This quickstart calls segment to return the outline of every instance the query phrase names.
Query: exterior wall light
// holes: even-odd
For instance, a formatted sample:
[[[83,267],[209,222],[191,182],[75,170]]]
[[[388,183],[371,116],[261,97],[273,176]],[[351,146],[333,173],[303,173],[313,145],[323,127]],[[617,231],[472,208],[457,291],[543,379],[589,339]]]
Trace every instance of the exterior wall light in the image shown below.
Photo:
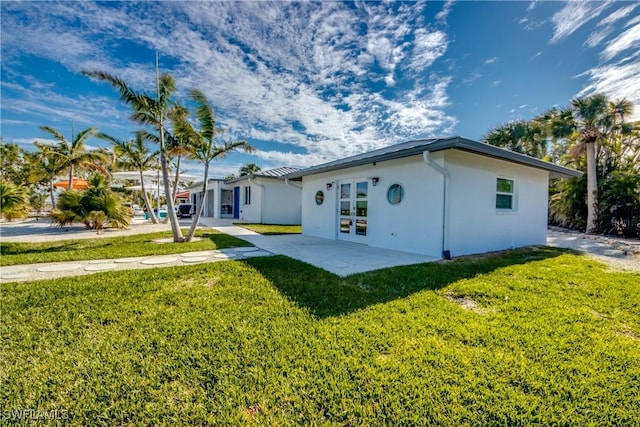
[[[371,178],[372,182],[372,185],[375,186],[376,186],[379,181],[379,177],[373,177]]]
[[[327,191],[330,191],[332,187],[333,183],[331,182],[330,182],[326,184],[326,187]]]

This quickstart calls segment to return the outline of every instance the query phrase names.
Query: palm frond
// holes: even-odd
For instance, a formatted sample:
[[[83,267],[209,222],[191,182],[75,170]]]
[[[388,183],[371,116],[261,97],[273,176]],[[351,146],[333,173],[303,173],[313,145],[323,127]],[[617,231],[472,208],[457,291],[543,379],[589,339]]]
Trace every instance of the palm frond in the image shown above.
[[[64,136],[54,128],[47,126],[41,126],[40,129],[51,134],[58,142],[62,142],[66,143],[66,140]]]
[[[132,104],[137,101],[140,96],[140,94],[132,89],[127,85],[125,81],[109,73],[101,71],[91,71],[83,70],[82,74],[91,78],[108,82],[111,86],[115,88],[119,91],[121,99],[128,104]]]

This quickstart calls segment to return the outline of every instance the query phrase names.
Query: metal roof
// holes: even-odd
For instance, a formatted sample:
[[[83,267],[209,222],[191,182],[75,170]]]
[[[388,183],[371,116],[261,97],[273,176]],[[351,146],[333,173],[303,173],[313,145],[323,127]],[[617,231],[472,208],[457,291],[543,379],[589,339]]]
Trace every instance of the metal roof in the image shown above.
[[[231,179],[224,182],[227,183],[232,183],[247,179],[252,176],[255,178],[274,178],[276,179],[284,177],[286,175],[300,171],[300,169],[291,167],[281,167],[258,172],[250,175],[245,175]]]
[[[368,152],[315,166],[293,172],[282,177],[290,179],[364,165],[370,163],[402,158],[420,154],[426,151],[433,152],[451,149],[456,149],[503,160],[535,168],[550,171],[550,177],[579,177],[583,175],[581,172],[495,146],[462,137],[457,136],[448,138],[437,138],[417,140],[392,145]]]

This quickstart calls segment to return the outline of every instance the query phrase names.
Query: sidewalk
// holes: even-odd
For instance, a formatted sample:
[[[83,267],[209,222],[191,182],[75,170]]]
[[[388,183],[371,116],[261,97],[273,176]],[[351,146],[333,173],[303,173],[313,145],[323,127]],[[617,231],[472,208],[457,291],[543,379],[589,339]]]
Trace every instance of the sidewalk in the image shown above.
[[[236,247],[217,250],[211,250],[181,253],[169,255],[93,260],[84,260],[72,262],[65,262],[30,264],[0,267],[0,283],[7,282],[40,280],[83,275],[105,271],[116,271],[185,265],[198,263],[222,261],[232,259],[241,259],[262,256],[269,256],[273,254],[256,247]]]

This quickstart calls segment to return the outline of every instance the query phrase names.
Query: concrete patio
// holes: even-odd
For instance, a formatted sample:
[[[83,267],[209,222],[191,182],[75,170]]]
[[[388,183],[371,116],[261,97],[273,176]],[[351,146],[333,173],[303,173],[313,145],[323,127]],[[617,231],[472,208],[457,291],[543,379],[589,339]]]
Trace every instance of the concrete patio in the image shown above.
[[[301,235],[273,235],[265,236],[231,224],[230,220],[215,220],[211,218],[202,218],[201,224],[211,227],[224,233],[239,237],[268,252],[287,256],[305,262],[333,273],[342,276],[396,266],[436,261],[438,258],[417,254],[372,247],[365,245],[337,240],[325,239]]]

